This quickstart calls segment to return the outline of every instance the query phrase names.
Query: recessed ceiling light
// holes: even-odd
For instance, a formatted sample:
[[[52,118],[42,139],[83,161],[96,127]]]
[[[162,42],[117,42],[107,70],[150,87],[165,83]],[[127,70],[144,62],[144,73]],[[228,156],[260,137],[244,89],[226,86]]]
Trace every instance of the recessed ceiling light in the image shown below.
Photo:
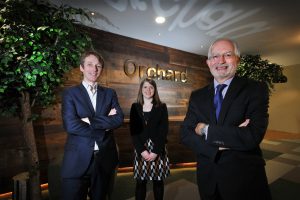
[[[160,24],[164,23],[166,19],[164,18],[166,17],[159,16],[158,17],[157,16],[155,20],[156,22],[156,23]]]

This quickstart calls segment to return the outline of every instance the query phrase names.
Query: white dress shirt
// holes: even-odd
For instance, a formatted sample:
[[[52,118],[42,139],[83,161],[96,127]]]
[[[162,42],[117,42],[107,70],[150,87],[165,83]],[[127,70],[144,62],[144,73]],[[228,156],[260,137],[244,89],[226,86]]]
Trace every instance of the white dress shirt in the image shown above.
[[[87,91],[92,104],[95,111],[96,111],[96,107],[97,93],[97,88],[95,94],[94,92],[94,95],[90,89],[90,84],[86,83],[88,82],[82,81],[83,86],[85,87]],[[99,148],[96,142],[95,141],[94,150],[99,150]],[[96,85],[97,87],[97,82]]]

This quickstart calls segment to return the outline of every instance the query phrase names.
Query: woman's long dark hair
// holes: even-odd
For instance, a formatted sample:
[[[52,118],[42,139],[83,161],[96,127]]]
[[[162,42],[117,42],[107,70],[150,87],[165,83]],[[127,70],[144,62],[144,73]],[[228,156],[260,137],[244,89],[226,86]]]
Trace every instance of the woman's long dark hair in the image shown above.
[[[158,94],[156,82],[152,79],[148,78],[146,78],[140,83],[139,92],[138,90],[137,104],[138,102],[141,106],[142,104],[143,106],[144,102],[142,91],[143,86],[145,82],[147,82],[154,87],[154,93],[152,102],[155,107],[156,105],[156,107],[161,105],[162,103],[160,99]]]

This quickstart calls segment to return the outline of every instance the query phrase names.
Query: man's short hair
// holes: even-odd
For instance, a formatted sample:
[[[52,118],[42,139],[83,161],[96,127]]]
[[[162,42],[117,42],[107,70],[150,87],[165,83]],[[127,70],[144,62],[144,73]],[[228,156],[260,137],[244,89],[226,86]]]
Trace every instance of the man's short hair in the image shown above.
[[[104,60],[101,54],[95,51],[91,50],[89,51],[87,51],[82,54],[80,60],[80,65],[83,66],[84,66],[85,58],[91,55],[93,55],[98,58],[99,61],[103,69],[104,67]]]

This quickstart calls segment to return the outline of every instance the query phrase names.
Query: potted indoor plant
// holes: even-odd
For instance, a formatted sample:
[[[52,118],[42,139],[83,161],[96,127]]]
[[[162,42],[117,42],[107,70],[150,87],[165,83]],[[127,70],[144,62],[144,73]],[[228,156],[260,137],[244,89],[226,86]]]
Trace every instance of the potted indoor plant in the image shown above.
[[[80,54],[91,45],[90,38],[84,33],[77,28],[75,17],[84,17],[90,19],[85,11],[68,6],[57,6],[45,1],[19,0],[8,0],[0,2],[0,42],[1,46],[0,53],[0,114],[7,116],[19,116],[22,123],[22,131],[25,139],[26,149],[28,149],[29,161],[30,199],[34,200],[39,199],[41,195],[40,188],[40,182],[39,161],[33,126],[33,121],[36,117],[34,111],[36,107],[45,107],[52,104],[55,99],[55,91],[62,83],[64,74],[73,67],[77,66]]]

